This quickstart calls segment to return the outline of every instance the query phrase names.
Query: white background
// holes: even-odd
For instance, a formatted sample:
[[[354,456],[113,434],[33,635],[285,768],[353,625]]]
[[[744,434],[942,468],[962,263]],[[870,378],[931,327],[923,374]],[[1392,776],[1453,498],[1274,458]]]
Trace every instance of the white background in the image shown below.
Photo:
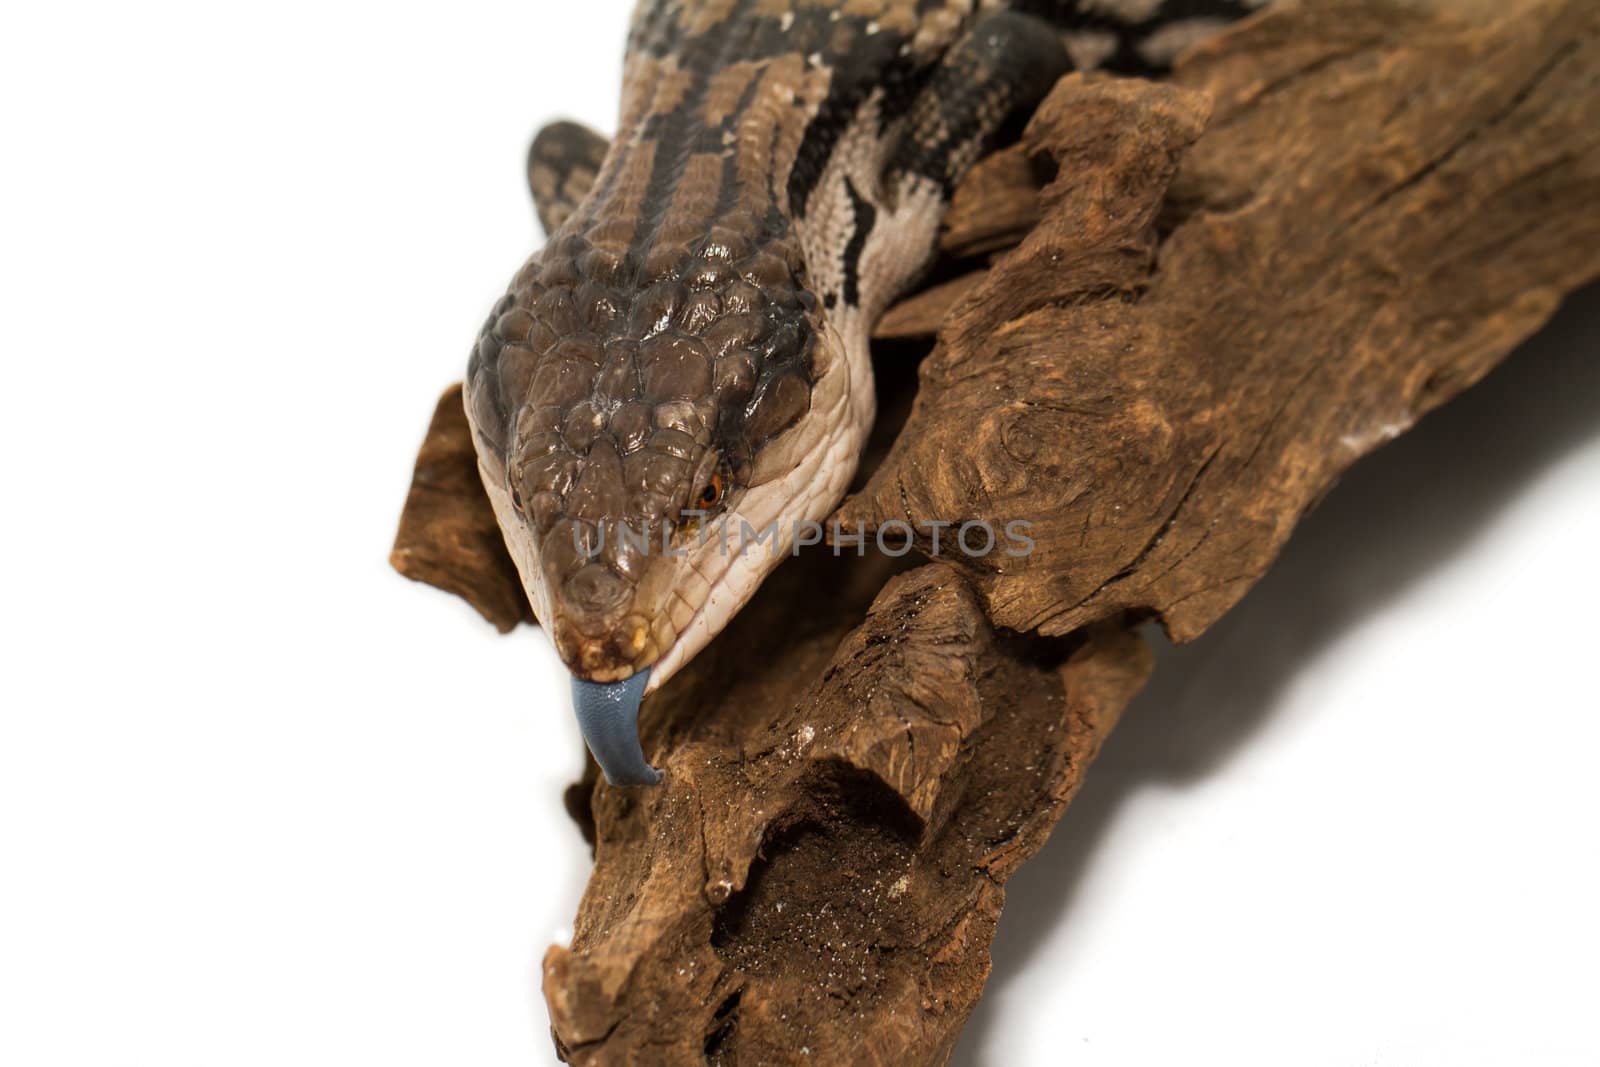
[[[559,800],[581,757],[553,656],[534,630],[500,638],[460,602],[394,576],[385,560],[413,455],[437,393],[459,374],[482,315],[536,238],[523,184],[523,150],[538,123],[565,114],[607,129],[616,103],[625,3],[75,3],[9,10],[0,46],[5,145],[0,191],[6,517],[0,793],[0,1063],[23,1065],[529,1064],[553,1061],[537,979],[543,947],[566,933],[588,857]],[[959,1064],[1428,1064],[1600,1062],[1593,1014],[1599,953],[1594,622],[1600,515],[1600,293],[1592,290],[1487,383],[1354,471],[1304,527],[1273,574],[1210,636],[1166,654],[1048,849],[1014,880],[990,989],[957,1054]]]

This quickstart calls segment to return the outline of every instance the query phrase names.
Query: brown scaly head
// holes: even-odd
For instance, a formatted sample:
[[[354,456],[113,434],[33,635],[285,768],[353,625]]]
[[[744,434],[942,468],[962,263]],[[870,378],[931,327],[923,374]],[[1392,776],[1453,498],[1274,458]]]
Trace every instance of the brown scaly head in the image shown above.
[[[537,615],[575,679],[581,722],[591,683],[661,684],[715,635],[789,549],[799,522],[824,518],[846,486],[871,409],[870,382],[856,382],[806,280],[804,262],[782,214],[732,209],[705,226],[703,213],[684,209],[681,189],[676,223],[663,223],[647,242],[613,215],[578,214],[523,267],[489,317],[469,363],[465,394],[485,484]],[[583,721],[593,749],[601,756],[590,722]],[[718,196],[713,182],[697,195]]]

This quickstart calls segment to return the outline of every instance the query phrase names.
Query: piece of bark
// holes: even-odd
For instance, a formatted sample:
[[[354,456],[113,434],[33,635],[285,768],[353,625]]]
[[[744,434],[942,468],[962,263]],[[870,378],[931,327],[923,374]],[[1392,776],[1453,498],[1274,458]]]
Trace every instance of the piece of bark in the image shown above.
[[[989,615],[1001,627],[1059,635],[1121,612],[1155,613],[1178,641],[1200,634],[1261,576],[1302,514],[1351,463],[1472,382],[1549,317],[1562,295],[1600,270],[1600,102],[1594,4],[1522,3],[1491,27],[1464,26],[1374,3],[1323,4],[1264,18],[1190,58],[1169,88],[1081,81],[1064,84],[1034,119],[1024,143],[1056,155],[1059,177],[1045,190],[1046,220],[950,313],[907,426],[866,487],[841,510],[847,523],[1029,520],[1035,547],[1027,557],[952,558],[983,593]],[[1215,101],[1208,131],[1184,158],[1174,194],[1189,214],[1156,250],[1152,225],[1179,143],[1200,125],[1200,99]]]
[[[995,251],[1015,245],[1039,223],[1043,209],[1038,190],[1049,170],[1043,158],[1019,144],[997,152],[976,164],[953,196],[941,225],[940,252],[946,256],[959,259]]]
[[[889,340],[934,337],[945,321],[951,309],[972,293],[987,277],[988,271],[976,270],[924,289],[889,309],[876,325],[873,336],[875,340]]]
[[[520,622],[534,619],[487,496],[483,492],[463,403],[462,387],[459,383],[447,389],[438,402],[417,461],[390,558],[391,566],[407,577],[461,596],[502,632],[508,632]]]
[[[596,866],[568,945],[547,952],[543,985],[559,1050],[576,1064],[943,1063],[981,990],[1007,876],[1041,845],[1149,664],[1132,626],[1153,615],[1179,640],[1194,636],[1241,596],[1338,472],[1480,376],[1548,316],[1562,295],[1600,272],[1600,9],[1584,0],[1525,0],[1500,7],[1493,22],[1365,0],[1275,8],[1190,57],[1169,86],[1074,76],[1055,89],[1009,161],[987,170],[994,210],[969,195],[960,235],[1004,234],[1024,209],[1040,215],[1024,242],[956,297],[904,427],[839,517],[846,523],[1031,521],[1032,555],[969,558],[949,548],[932,564],[813,551],[780,567],[726,631],[643,708],[645,752],[667,772],[659,790],[618,790],[590,779],[573,806],[596,840]],[[898,336],[916,336],[948,290],[902,316]],[[958,258],[990,238],[966,235],[945,247]],[[1023,190],[1023,173],[1050,184]]]
[[[966,584],[946,565],[927,565],[890,580],[853,631],[863,595],[881,582],[880,562],[847,563],[816,552],[782,568],[718,640],[716,654],[701,657],[650,706],[646,748],[666,754],[664,786],[647,791],[600,788],[595,791],[596,876],[584,898],[571,947],[554,946],[545,958],[545,988],[558,1046],[572,1063],[910,1063],[947,1056],[981,991],[1005,878],[1039,845],[1120,711],[1149,671],[1148,651],[1136,637],[1116,626],[1045,644],[994,633]],[[796,621],[793,605],[824,582],[836,590],[826,610]]]

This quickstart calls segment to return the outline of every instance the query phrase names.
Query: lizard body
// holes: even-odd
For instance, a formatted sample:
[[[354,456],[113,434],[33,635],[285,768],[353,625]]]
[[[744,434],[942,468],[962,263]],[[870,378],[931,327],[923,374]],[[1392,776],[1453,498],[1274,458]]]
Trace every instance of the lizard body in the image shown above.
[[[494,307],[469,361],[465,396],[483,481],[536,614],[573,674],[576,707],[590,747],[613,783],[644,785],[659,779],[642,754],[634,725],[639,702],[705,646],[789,551],[802,524],[826,519],[846,491],[875,413],[868,339],[875,319],[932,260],[939,222],[953,187],[1011,114],[1036,102],[1063,72],[1099,60],[1130,71],[1157,67],[1174,39],[1245,11],[1235,0],[794,0],[643,0],[629,32],[618,134],[609,144],[571,129],[536,141],[529,174],[551,234]]]

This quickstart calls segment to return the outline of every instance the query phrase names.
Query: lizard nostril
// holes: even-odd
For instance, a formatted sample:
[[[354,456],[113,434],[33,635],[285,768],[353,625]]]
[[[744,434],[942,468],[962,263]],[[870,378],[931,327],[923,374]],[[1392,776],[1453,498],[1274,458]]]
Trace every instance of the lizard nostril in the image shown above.
[[[629,597],[630,587],[624,580],[601,563],[590,563],[581,568],[566,581],[567,604],[580,621],[580,628],[590,629],[582,623],[599,622],[604,616],[613,615],[625,605]]]

